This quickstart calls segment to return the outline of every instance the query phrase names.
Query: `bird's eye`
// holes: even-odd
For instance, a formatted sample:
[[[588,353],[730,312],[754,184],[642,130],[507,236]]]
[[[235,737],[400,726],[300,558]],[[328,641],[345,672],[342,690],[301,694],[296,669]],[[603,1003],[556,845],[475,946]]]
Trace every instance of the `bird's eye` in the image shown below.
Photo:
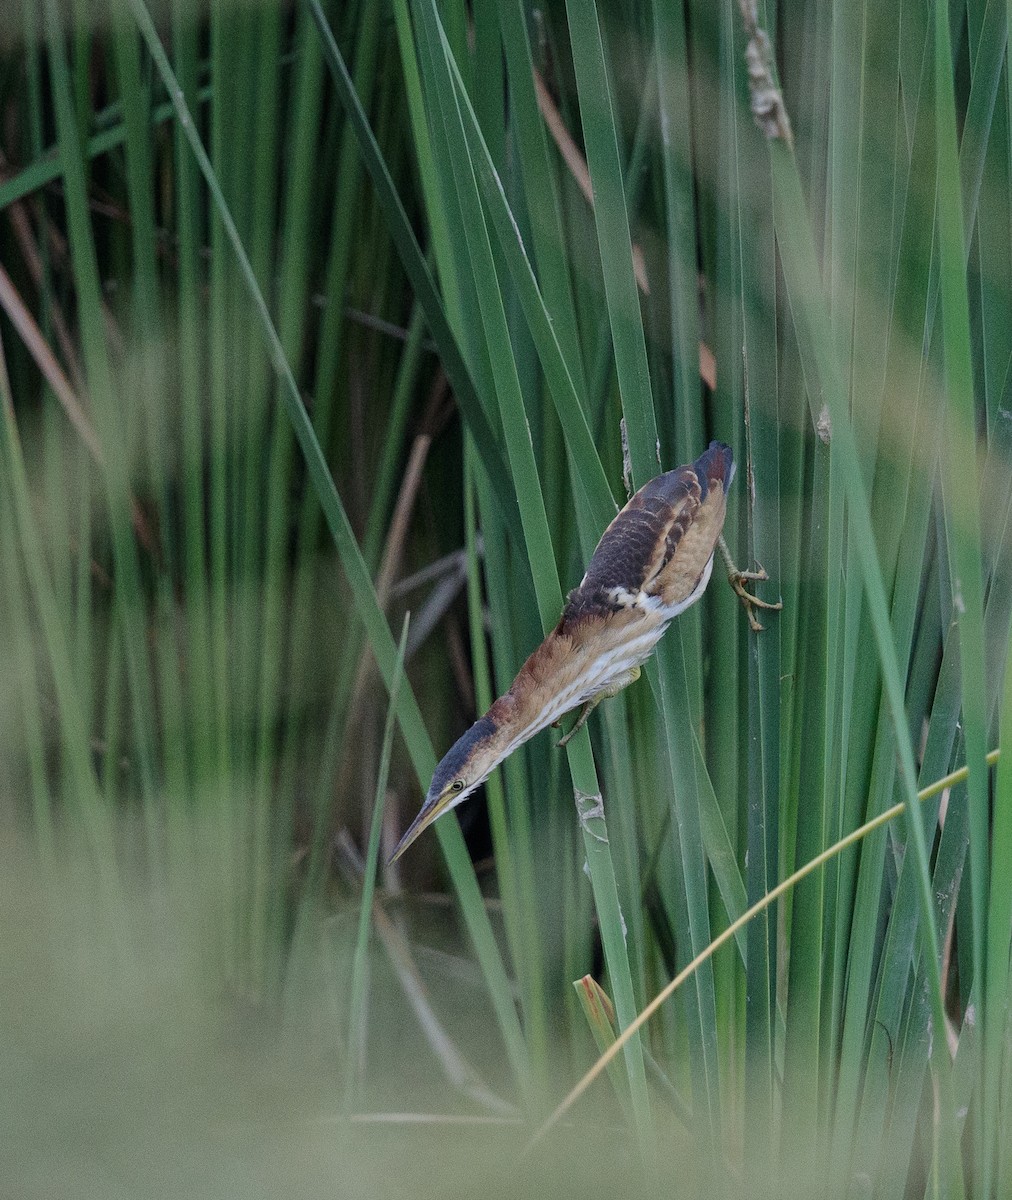
[[[451,788],[452,793],[458,793],[462,791],[465,785],[463,780],[459,779],[453,781]]]

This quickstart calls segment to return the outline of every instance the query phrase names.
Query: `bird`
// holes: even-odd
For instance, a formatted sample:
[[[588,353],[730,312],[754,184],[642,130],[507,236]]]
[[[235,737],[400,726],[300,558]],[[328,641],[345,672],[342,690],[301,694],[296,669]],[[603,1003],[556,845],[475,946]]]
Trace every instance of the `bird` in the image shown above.
[[[580,708],[576,723],[558,744],[564,746],[584,724],[595,707],[639,678],[641,665],[652,653],[671,621],[699,599],[708,585],[717,548],[727,564],[729,580],[746,607],[753,630],[762,630],[751,608],[779,609],[782,605],[765,602],[745,591],[744,582],[769,578],[759,565],[756,571],[738,571],[722,538],[728,490],[736,468],[730,447],[715,440],[694,462],[657,476],[637,491],[604,531],[579,586],[569,593],[560,621],[523,664],[508,691],[456,741],[437,766],[422,807],[394,850],[389,862],[393,864],[434,820],[466,800],[510,754],[546,727],[559,725],[566,712]]]

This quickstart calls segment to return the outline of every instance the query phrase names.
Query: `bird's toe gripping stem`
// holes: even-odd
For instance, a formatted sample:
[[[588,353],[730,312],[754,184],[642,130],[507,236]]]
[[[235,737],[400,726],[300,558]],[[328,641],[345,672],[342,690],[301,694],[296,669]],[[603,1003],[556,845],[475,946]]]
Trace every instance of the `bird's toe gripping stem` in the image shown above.
[[[751,629],[757,633],[762,631],[764,627],[755,615],[754,609],[759,608],[769,611],[780,611],[783,607],[782,601],[772,603],[761,599],[746,589],[745,582],[765,582],[770,578],[760,563],[756,562],[756,571],[740,570],[734,563],[723,537],[721,537],[718,544],[727,569],[729,583],[745,608]]]
[[[576,722],[570,730],[561,738],[557,744],[559,748],[564,748],[568,743],[584,725],[599,701],[597,697],[584,703]],[[553,723],[553,727],[557,727],[561,726],[561,717],[557,722]]]

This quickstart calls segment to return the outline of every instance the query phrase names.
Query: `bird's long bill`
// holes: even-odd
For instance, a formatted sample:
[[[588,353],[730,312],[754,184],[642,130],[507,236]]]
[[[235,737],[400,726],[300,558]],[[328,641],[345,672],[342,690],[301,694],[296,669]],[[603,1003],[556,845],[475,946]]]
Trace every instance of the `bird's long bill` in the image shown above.
[[[417,815],[399,842],[389,860],[388,865],[391,865],[399,859],[408,848],[420,835],[427,828],[441,815],[452,807],[449,796],[443,794],[426,801]]]

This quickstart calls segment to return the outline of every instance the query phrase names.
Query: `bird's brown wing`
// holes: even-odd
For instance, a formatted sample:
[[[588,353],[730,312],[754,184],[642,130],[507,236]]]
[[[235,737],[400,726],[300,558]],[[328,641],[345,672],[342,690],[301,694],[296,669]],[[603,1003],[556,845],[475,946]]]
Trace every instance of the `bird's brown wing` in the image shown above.
[[[633,592],[644,588],[670,560],[684,531],[691,524],[700,501],[699,482],[691,465],[657,476],[636,493],[606,529],[592,557],[579,589],[600,590],[620,588]]]
[[[695,462],[658,476],[637,492],[609,525],[596,548],[581,584],[569,596],[562,624],[582,616],[636,606],[641,593],[661,598],[666,606],[679,603],[692,593],[713,553],[726,511],[725,493],[735,468],[729,448],[714,442]]]

